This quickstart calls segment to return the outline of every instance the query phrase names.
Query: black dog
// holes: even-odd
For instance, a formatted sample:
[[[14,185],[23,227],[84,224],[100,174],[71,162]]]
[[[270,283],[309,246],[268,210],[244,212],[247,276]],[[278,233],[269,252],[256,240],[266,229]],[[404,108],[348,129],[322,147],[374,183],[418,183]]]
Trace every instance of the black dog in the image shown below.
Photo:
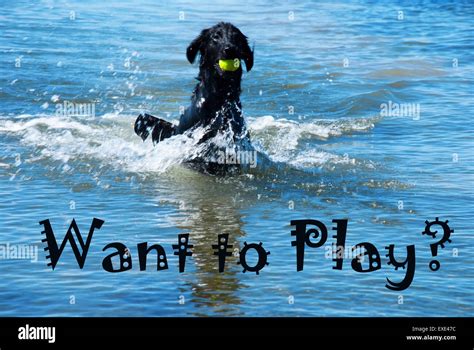
[[[197,78],[199,82],[194,89],[190,105],[180,117],[179,125],[175,125],[166,121],[147,114],[139,115],[135,123],[134,131],[144,140],[151,134],[153,142],[156,143],[177,134],[181,134],[187,131],[201,126],[206,128],[206,132],[200,143],[204,142],[216,136],[219,132],[226,133],[231,133],[234,142],[239,142],[243,140],[250,141],[242,114],[240,100],[242,71],[241,60],[245,62],[247,71],[252,70],[254,55],[250,48],[246,36],[236,27],[229,23],[222,22],[210,28],[205,29],[190,44],[187,49],[186,55],[189,62],[193,64],[199,52],[200,56],[199,74]]]

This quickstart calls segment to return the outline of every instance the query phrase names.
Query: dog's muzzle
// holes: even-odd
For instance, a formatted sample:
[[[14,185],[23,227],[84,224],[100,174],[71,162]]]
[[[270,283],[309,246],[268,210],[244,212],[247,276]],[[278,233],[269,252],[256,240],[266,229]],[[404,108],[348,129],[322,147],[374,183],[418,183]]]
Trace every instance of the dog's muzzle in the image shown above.
[[[236,59],[219,60],[218,63],[219,63],[219,67],[224,71],[228,71],[233,72],[240,68],[240,59],[238,58],[234,58]]]

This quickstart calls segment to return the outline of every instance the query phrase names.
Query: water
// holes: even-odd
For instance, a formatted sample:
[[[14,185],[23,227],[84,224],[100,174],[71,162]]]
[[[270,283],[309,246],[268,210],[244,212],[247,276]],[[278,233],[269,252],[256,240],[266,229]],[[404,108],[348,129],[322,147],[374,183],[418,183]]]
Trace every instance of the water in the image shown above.
[[[423,2],[422,6],[407,2],[401,5],[364,1],[311,3],[307,2],[194,2],[117,1],[104,3],[88,1],[3,2],[0,11],[0,227],[2,244],[38,246],[38,261],[1,259],[0,316],[473,316],[473,259],[470,249],[473,207],[473,31],[474,5],[470,2]],[[251,73],[244,73],[242,103],[254,144],[278,166],[224,178],[203,175],[180,165],[182,158],[194,151],[194,141],[185,137],[174,138],[154,147],[133,134],[132,124],[137,114],[144,111],[177,121],[180,107],[188,104],[198,68],[185,61],[185,48],[200,30],[222,20],[233,22],[255,43],[255,64]],[[382,259],[382,269],[369,274],[355,273],[346,259],[343,271],[335,271],[323,248],[307,249],[304,271],[296,273],[295,248],[291,246],[290,219],[320,219],[330,228],[332,218],[349,218],[347,246],[366,241],[378,246]],[[84,269],[80,271],[70,250],[66,250],[54,272],[46,266],[38,221],[49,218],[57,235],[62,238],[73,217],[85,235],[94,216],[106,221],[101,230],[96,231]],[[219,233],[229,233],[234,248],[260,241],[270,253],[269,264],[258,275],[242,272],[234,257],[227,258],[226,272],[219,275],[211,247]],[[398,293],[385,288],[386,276],[398,282],[405,273],[388,267],[384,247],[394,242],[402,259],[405,245],[416,244],[417,266],[414,280],[409,289]],[[432,239],[422,234],[425,220],[446,219],[455,230],[451,243],[439,251],[440,271],[432,272],[428,267]],[[129,246],[133,256],[133,270],[113,275],[102,270],[103,246],[116,240]],[[139,271],[136,244],[143,242],[163,244],[170,267],[165,271]],[[180,274],[171,248],[180,233],[189,232],[195,255],[187,260],[186,272]],[[420,115],[381,116],[381,103],[419,103]],[[58,103],[94,103],[95,116],[57,116]]]

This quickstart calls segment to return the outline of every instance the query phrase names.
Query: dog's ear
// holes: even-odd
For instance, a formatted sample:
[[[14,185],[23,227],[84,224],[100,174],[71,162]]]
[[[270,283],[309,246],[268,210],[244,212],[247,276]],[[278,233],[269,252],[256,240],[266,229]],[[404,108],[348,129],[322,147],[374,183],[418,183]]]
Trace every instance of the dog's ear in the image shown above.
[[[250,49],[247,38],[246,36],[242,34],[241,45],[242,58],[243,58],[246,65],[246,68],[247,72],[251,70],[253,66],[254,60],[254,54],[253,49]]]
[[[194,63],[196,57],[198,53],[202,50],[202,46],[205,40],[208,30],[206,29],[201,32],[199,36],[194,39],[189,45],[187,48],[186,55],[188,60],[191,64]]]

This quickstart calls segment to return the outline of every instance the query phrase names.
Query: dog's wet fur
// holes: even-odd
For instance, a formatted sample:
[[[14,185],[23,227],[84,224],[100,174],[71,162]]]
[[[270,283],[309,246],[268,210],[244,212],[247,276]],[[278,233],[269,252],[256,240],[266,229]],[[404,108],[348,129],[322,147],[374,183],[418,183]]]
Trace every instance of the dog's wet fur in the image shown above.
[[[214,137],[219,133],[231,133],[234,142],[239,143],[243,141],[250,145],[249,139],[241,109],[240,95],[241,91],[242,64],[234,71],[223,71],[219,65],[219,60],[232,60],[237,59],[244,62],[247,72],[252,69],[254,61],[254,54],[248,43],[247,37],[236,27],[230,23],[220,22],[214,26],[203,30],[187,47],[186,54],[188,60],[192,65],[199,54],[199,73],[197,77],[198,82],[191,98],[191,104],[183,113],[177,126],[164,120],[152,116],[148,114],[139,115],[135,123],[135,132],[145,140],[151,133],[154,144],[174,135],[181,134],[198,127],[206,127],[206,133],[198,143],[202,143]],[[210,163],[202,159],[194,159],[193,162],[200,171],[204,167],[211,172],[215,172],[208,166],[197,163]],[[214,163],[213,167],[220,167]]]

